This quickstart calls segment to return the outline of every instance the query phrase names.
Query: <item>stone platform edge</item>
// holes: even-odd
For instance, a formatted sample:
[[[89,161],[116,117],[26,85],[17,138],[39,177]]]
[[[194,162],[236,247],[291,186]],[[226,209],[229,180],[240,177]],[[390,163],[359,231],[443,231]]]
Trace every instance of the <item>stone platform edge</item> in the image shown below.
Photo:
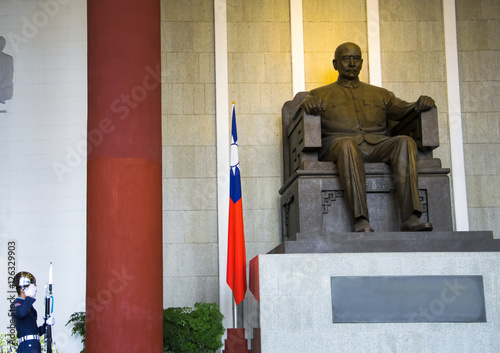
[[[286,240],[272,250],[268,254],[336,253],[399,252],[500,252],[500,239],[494,239],[492,231],[434,231],[432,232],[389,232],[355,233],[297,233],[297,240],[292,241]]]

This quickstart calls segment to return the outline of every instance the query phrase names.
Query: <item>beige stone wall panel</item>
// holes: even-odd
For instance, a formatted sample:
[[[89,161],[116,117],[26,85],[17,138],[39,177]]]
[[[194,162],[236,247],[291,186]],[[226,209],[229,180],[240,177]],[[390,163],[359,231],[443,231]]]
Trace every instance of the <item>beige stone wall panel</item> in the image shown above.
[[[444,45],[443,26],[442,19],[435,21],[403,21],[389,20],[380,22],[381,44],[382,50],[409,52],[416,52],[423,56],[427,55],[426,52],[432,51],[443,52]]]
[[[348,1],[332,0],[328,1],[322,0],[303,0],[303,17],[305,22],[321,22],[326,21],[334,23],[337,22],[366,22],[366,0],[354,0]]]
[[[245,235],[246,241],[251,242],[268,242],[269,244],[269,239],[275,238],[276,234],[280,232],[280,225],[281,219],[278,213],[269,212],[266,210],[246,210],[244,213],[244,219],[254,219],[259,221],[257,222],[245,222]]]
[[[500,237],[500,196],[499,192],[500,184],[500,170],[498,154],[500,150],[500,79],[499,61],[500,55],[500,2],[493,0],[466,1],[462,0],[457,0],[457,29],[461,86],[462,119],[464,128],[464,150],[467,181],[467,189],[470,229],[475,230],[493,230],[496,238]]]
[[[468,171],[466,178],[467,182],[467,195],[469,207],[478,208],[500,208],[500,175],[470,175]],[[495,230],[498,225],[489,230]],[[498,234],[496,234],[497,238]]]
[[[230,21],[239,22],[289,22],[290,17],[289,8],[289,0],[227,0],[227,17]]]
[[[482,144],[465,144],[464,149],[465,161],[470,175],[500,175],[500,162],[498,144],[488,144],[484,143]]]
[[[279,83],[269,84],[269,83],[261,86],[261,105],[262,113],[266,114],[270,112],[274,112],[281,120],[281,109],[285,101],[290,99],[292,95],[291,90],[291,83]],[[282,122],[276,121],[280,124]]]
[[[500,81],[493,81],[489,82],[481,81],[469,81],[467,82],[461,81],[461,94],[462,112],[468,113],[470,112],[474,113],[481,112],[500,112],[500,94]]]
[[[213,5],[213,1],[201,0],[161,0],[162,12],[161,20],[164,22],[198,22],[202,21],[207,22],[213,22],[214,16]]]
[[[264,178],[280,176],[282,168],[281,163],[274,163],[280,160],[281,155],[275,145],[260,146],[256,145],[251,146],[242,146],[239,151],[240,159],[242,161],[246,161],[246,165],[241,165],[242,170],[241,172],[243,177],[248,178]],[[273,160],[273,164],[269,162]]]
[[[202,52],[207,53],[214,52],[214,27],[213,22],[162,22],[161,27],[161,48],[162,52]]]
[[[444,46],[443,19],[441,0],[411,0],[407,1],[391,0],[379,0],[380,14],[380,24],[382,71],[383,87],[393,91],[395,95],[410,102],[416,101],[420,95],[429,95],[435,100],[439,112],[438,117],[440,145],[434,152],[435,158],[440,158],[443,166],[448,168],[451,162],[449,140],[449,126],[447,110],[446,69]]]
[[[456,16],[458,21],[461,21],[471,19],[496,19],[500,18],[500,2],[497,0],[482,0],[478,1],[464,0],[455,0],[456,4]]]
[[[332,62],[336,47],[345,42],[355,42],[361,47],[365,62],[360,77],[363,81],[367,82],[369,70],[366,50],[367,46],[366,0],[344,1],[303,0],[303,7],[304,29],[305,81],[307,90],[334,82],[337,78],[337,72],[333,69]]]
[[[164,306],[192,306],[196,301],[218,302],[218,264],[216,188],[216,179],[215,100],[215,90],[213,2],[202,0],[162,0],[162,115],[163,167],[163,215],[164,259]]]
[[[172,211],[163,211],[163,220],[164,228],[163,235],[164,243],[172,244],[195,243],[217,243],[217,210],[201,211]],[[200,233],[200,224],[202,224],[206,231]]]
[[[394,21],[401,22],[424,21],[442,21],[442,0],[408,0],[404,1],[398,0],[379,0],[379,8],[381,22],[389,22]]]
[[[236,102],[236,113],[238,117],[241,114],[247,115],[258,114],[262,113],[261,102],[262,97],[261,88],[262,85],[257,83],[250,84],[231,84],[229,87],[229,99]],[[244,143],[244,140],[239,142]]]
[[[170,277],[164,277],[164,287],[170,294],[169,299],[164,301],[164,307],[186,307],[191,306],[196,302],[217,302],[218,298],[218,276],[172,276]]]
[[[280,242],[280,223],[279,190],[282,178],[281,153],[281,110],[283,103],[292,98],[290,18],[289,0],[232,0],[227,2],[228,63],[229,99],[236,102],[236,113],[238,121],[238,133],[240,168],[242,179],[243,204],[247,255],[247,260],[258,254],[253,249],[264,249],[266,253]]]
[[[444,81],[419,81],[415,82],[390,82],[384,83],[384,87],[393,92],[398,92],[397,95],[400,98],[410,102],[416,101],[420,95],[428,95],[434,99],[439,113],[447,113],[447,107],[446,84]]]
[[[290,27],[289,22],[232,22],[228,20],[227,29],[228,27],[228,51],[231,53],[252,53],[275,52],[290,52]]]
[[[274,213],[279,209],[279,197],[278,191],[281,187],[282,179],[281,177],[264,177],[260,178],[242,178],[242,191],[245,196],[243,200],[244,210],[267,210]],[[245,223],[253,221],[251,220],[245,220]]]
[[[278,148],[281,152],[281,118],[271,114],[247,115],[237,113],[238,117],[238,135],[240,151],[244,151],[249,146],[263,147],[268,146],[274,149]],[[281,166],[278,170],[273,167],[268,169],[276,171],[273,176],[281,175]],[[255,175],[253,171],[252,174],[248,173],[247,175]],[[277,157],[274,153],[272,157]],[[267,175],[270,172],[266,172]]]
[[[475,20],[457,21],[457,32],[460,33],[458,43],[458,47],[459,51],[468,50],[500,50],[500,19],[495,19],[483,20],[479,19]]]
[[[164,276],[184,276],[188,277],[197,276],[218,276],[218,255],[217,244],[197,243],[193,244],[164,244]]]
[[[498,144],[500,140],[500,112],[476,112],[474,113],[463,113],[462,115],[464,123],[464,141],[469,144],[477,144],[480,146],[483,144],[494,144],[498,148],[499,148]]]
[[[205,146],[189,146],[178,146],[168,147],[164,146],[162,150],[163,156],[163,160],[166,162],[163,166],[163,178],[216,178],[216,171],[214,166],[214,162],[216,159],[216,147],[211,145]],[[182,159],[178,157],[182,155]]]
[[[459,57],[460,77],[462,81],[500,81],[500,50],[472,50],[470,51],[460,51]]]
[[[191,211],[212,210],[216,210],[216,187],[214,178],[173,178],[171,179],[163,179],[163,210],[166,211],[172,210],[181,211]],[[200,230],[204,229],[200,224]]]
[[[383,82],[403,82],[407,83],[420,82],[445,82],[446,78],[446,68],[444,60],[443,52],[436,52],[436,51],[420,53],[421,52],[402,52],[382,51]]]
[[[291,84],[291,67],[292,65],[291,60],[291,56],[289,50],[284,52],[274,53],[275,52],[268,53],[264,53],[264,60],[265,82],[270,83],[284,83]]]
[[[164,53],[162,63],[166,75],[165,80],[170,83],[214,83],[214,53],[202,53],[182,52],[180,53]]]
[[[162,84],[162,114],[167,115],[193,114],[198,115],[214,114],[215,110],[215,107],[211,105],[215,100],[215,86],[212,84],[205,84],[201,83],[197,84],[184,84],[180,83],[168,84]]]
[[[366,54],[367,47],[366,22],[332,22],[327,21],[323,22],[304,22],[304,53],[330,53],[332,58],[335,50],[339,44],[346,42],[354,42],[360,46],[363,54]]]
[[[335,23],[329,22],[304,22],[304,41],[305,81],[307,90],[334,82],[337,78],[337,73],[334,69],[332,63],[336,47],[345,42],[354,42],[361,47],[363,56],[365,60],[363,69],[360,75],[361,80],[367,82],[369,70],[367,56],[367,51],[366,22],[339,22]]]
[[[485,207],[479,208],[469,207],[470,228],[477,230],[485,230],[490,231],[493,229],[499,229],[498,221],[500,218],[500,208]]]

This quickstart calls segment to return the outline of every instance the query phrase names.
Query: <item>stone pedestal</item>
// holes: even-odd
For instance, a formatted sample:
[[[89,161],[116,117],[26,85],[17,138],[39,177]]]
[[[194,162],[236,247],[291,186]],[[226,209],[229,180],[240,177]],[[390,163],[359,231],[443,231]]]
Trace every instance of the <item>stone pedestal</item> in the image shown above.
[[[297,171],[281,189],[282,220],[283,238],[289,240],[295,240],[298,233],[312,233],[316,232],[333,233],[351,232],[353,221],[347,206],[337,169],[331,163],[323,162],[306,162],[303,169]],[[369,209],[371,226],[378,232],[399,232],[401,221],[398,201],[389,166],[382,163],[365,164],[366,173],[367,201]],[[440,168],[440,160],[428,160],[421,162],[419,178],[419,194],[422,211],[421,221],[431,221],[436,231],[452,231],[452,224],[449,180],[447,174],[448,170]],[[430,165],[426,170],[424,162]],[[321,170],[325,174],[318,174]]]
[[[248,353],[248,342],[245,336],[245,329],[234,329],[227,329],[227,338],[225,341],[225,349],[221,352],[226,353]]]
[[[245,302],[244,322],[247,333],[254,332],[256,325],[260,327],[260,338],[260,351],[264,353],[287,352],[316,353],[327,352],[372,353],[387,352],[500,352],[500,251],[499,240],[494,240],[491,232],[433,232],[429,233],[373,233],[369,236],[350,233],[331,235],[298,235],[298,241],[284,243],[275,249],[273,254],[260,255],[251,261],[250,268],[251,283],[250,288],[254,295],[247,295]],[[392,322],[334,323],[332,300],[332,278],[362,277],[392,276],[406,278],[418,276],[465,276],[481,278],[485,316],[484,322],[429,322],[430,314],[437,315],[461,295],[468,295],[458,286],[448,293],[443,291],[426,305],[420,304],[419,310],[429,315],[420,315],[418,322]],[[414,295],[414,288],[411,293],[397,293],[402,296]]]

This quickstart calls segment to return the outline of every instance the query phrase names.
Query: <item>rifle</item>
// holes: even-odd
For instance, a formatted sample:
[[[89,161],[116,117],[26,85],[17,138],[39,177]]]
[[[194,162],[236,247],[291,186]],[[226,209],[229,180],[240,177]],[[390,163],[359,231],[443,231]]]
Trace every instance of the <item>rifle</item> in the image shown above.
[[[50,262],[49,269],[49,281],[46,287],[45,306],[45,310],[44,323],[46,324],[47,319],[52,315],[53,309],[52,283],[52,262]],[[46,351],[48,353],[52,353],[52,328],[50,325],[46,325],[45,339]]]

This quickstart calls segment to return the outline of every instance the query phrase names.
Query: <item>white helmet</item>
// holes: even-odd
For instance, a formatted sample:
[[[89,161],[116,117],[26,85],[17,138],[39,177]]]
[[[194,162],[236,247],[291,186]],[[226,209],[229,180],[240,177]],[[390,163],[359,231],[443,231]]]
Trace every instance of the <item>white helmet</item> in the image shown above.
[[[36,285],[36,279],[34,275],[29,272],[23,271],[21,271],[14,276],[13,283],[14,286],[24,288],[32,284]]]

